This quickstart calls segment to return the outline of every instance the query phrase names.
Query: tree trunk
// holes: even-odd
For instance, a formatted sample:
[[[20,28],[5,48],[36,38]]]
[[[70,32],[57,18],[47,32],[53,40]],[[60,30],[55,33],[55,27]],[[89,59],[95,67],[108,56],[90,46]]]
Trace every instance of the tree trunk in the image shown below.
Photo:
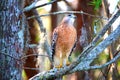
[[[20,80],[22,79],[21,75],[22,71],[22,63],[21,58],[23,54],[23,47],[24,47],[23,45],[24,41],[23,37],[22,20],[22,15],[21,11],[23,7],[23,3],[22,1],[24,0],[0,0],[0,80]]]

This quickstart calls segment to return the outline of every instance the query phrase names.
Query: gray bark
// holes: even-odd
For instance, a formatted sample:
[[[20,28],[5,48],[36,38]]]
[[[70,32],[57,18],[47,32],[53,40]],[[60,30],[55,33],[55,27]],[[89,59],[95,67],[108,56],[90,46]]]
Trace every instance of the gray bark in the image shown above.
[[[22,57],[23,53],[23,47],[24,47],[23,45],[24,41],[23,37],[22,20],[22,15],[21,11],[23,7],[23,3],[21,2],[24,0],[0,0],[0,80],[20,80],[22,79],[21,75],[22,71],[22,60],[20,58]]]

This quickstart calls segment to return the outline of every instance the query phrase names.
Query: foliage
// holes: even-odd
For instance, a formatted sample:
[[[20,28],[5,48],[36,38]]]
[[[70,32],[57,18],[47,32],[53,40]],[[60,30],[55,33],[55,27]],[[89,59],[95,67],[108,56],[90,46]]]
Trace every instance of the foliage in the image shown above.
[[[88,4],[94,6],[94,10],[98,10],[100,7],[102,3],[102,0],[93,0]]]
[[[93,28],[95,37],[100,29],[100,24],[99,20],[94,20],[93,23]]]
[[[28,79],[26,74],[24,70],[22,72],[22,78],[23,80],[27,80]]]
[[[36,33],[35,38],[35,42],[37,42],[37,44],[40,40],[40,38],[39,33]]]

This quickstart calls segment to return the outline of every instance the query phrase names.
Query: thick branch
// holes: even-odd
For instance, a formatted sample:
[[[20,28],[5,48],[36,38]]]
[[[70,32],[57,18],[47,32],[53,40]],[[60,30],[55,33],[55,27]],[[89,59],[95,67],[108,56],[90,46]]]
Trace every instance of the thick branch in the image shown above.
[[[72,71],[72,72],[79,71],[83,69],[83,67],[86,67],[90,65],[95,58],[97,58],[98,55],[108,46],[113,42],[119,38],[120,36],[120,24],[116,29],[116,30],[111,33],[107,38],[100,43],[88,53],[87,54],[86,56],[82,56],[79,60],[78,58],[78,62],[80,62],[78,66],[73,70]]]
[[[120,15],[120,8],[116,13],[116,14],[111,17],[108,24],[105,25],[105,26],[97,36],[93,41],[94,42],[97,42],[105,33],[111,26]],[[93,43],[93,44],[94,44],[95,43]]]
[[[103,28],[99,33],[93,40],[83,51],[79,57],[80,58],[83,56],[88,55],[84,53],[89,53],[95,46],[99,39],[101,39],[105,33],[111,26],[120,15],[120,10],[118,10],[115,15],[112,16],[109,21]]]
[[[119,57],[120,59],[120,50],[118,54],[119,55],[117,55],[112,59],[108,62],[102,65],[97,65],[84,67],[83,66],[82,70],[87,70],[96,69],[100,69],[105,67],[113,63],[118,60]],[[72,73],[73,73],[73,71],[69,72]],[[78,70],[78,71],[82,71],[80,70],[82,69]]]
[[[42,33],[43,33],[43,39],[44,37],[45,39],[45,40],[42,46],[41,44],[42,47],[43,45],[46,50],[48,55],[49,55],[49,59],[52,63],[52,54],[50,46],[48,43],[46,36],[47,32],[46,34],[46,30],[44,26],[43,25],[42,21],[40,17],[36,17],[36,19],[39,25],[41,32]],[[34,15],[39,15],[37,11],[35,10],[33,10]],[[42,35],[42,34],[41,34],[41,35]]]

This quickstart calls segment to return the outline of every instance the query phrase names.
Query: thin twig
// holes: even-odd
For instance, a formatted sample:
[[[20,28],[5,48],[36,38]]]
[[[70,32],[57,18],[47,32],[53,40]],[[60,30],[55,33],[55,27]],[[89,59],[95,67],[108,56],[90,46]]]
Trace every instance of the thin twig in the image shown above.
[[[50,2],[39,5],[36,6],[36,4],[40,1],[34,2],[30,5],[24,8],[23,11],[24,12],[26,12],[34,9],[48,5],[58,1],[59,0],[54,0],[50,1]]]
[[[113,56],[114,57],[116,57],[118,54],[119,56],[120,50],[119,50],[115,52]],[[112,66],[111,64],[107,69],[105,73],[106,73],[107,75],[110,70]],[[113,59],[113,58],[112,57],[112,59]]]
[[[67,4],[67,7],[68,5],[70,9],[73,10],[74,10],[74,9],[70,3],[66,0],[62,0]]]
[[[44,55],[40,54],[42,55],[38,54],[28,54],[30,55],[26,55],[21,58],[22,59],[33,56],[37,56],[46,57],[50,57],[48,55]]]
[[[88,15],[92,17],[103,19],[108,20],[108,18],[103,18],[105,17],[93,15],[82,11],[57,11],[59,12],[54,12],[46,14],[38,15],[32,16],[27,18],[28,20],[34,18],[39,17],[43,17],[52,15],[65,14],[71,14],[69,13],[76,14],[74,13],[78,14],[81,14]]]
[[[117,55],[112,59],[108,62],[102,65],[96,66],[98,65],[88,67],[84,69],[83,67],[83,70],[95,69],[99,69],[107,66],[113,63],[118,60],[119,57],[120,59],[120,53]]]
[[[27,67],[23,67],[23,69],[35,70],[37,70],[37,71],[41,69],[39,68],[33,68]]]
[[[8,54],[3,52],[0,52],[2,54],[9,57],[18,61],[22,60],[20,59],[19,59]]]

